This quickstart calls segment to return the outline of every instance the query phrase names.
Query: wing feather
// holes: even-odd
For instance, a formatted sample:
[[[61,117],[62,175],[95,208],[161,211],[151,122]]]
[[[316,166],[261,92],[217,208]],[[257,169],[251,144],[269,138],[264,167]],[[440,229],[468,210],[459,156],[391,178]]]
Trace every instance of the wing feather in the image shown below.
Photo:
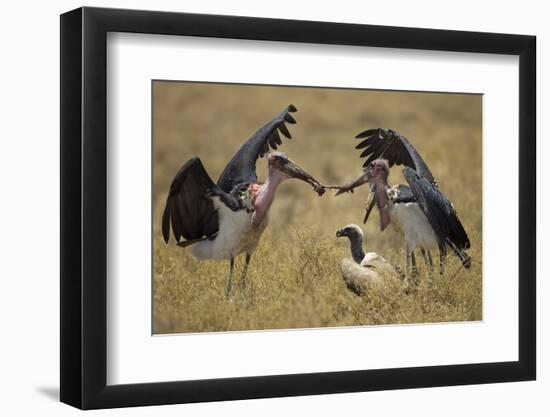
[[[295,124],[296,122],[296,121],[291,114],[287,112],[284,116],[285,121],[291,124]]]
[[[373,135],[378,134],[378,128],[373,128],[375,129],[369,129],[362,132],[356,135],[356,138],[362,138],[369,137]]]
[[[448,199],[426,178],[421,176],[411,168],[405,167],[403,172],[412,193],[416,199],[421,209],[427,218],[438,239],[439,246],[443,253],[446,253],[446,244],[448,240],[461,251],[470,248],[470,242],[466,232],[454,208]]]
[[[174,237],[178,243],[182,238],[188,240],[199,239],[204,237],[213,238],[217,233],[219,228],[217,211],[209,194],[216,187],[204,168],[200,159],[195,157],[184,164],[173,179],[162,218],[162,231],[165,242],[169,241],[171,226]]]
[[[370,146],[374,143],[380,140],[378,137],[378,135],[374,135],[369,137],[368,137],[357,145],[356,144],[356,149],[359,149],[364,148],[368,146]]]
[[[282,141],[279,134],[277,130],[274,130],[272,134],[273,137],[276,144],[281,145],[282,143]]]
[[[289,139],[291,139],[291,135],[285,123],[293,124],[296,120],[289,114],[297,111],[296,107],[291,104],[260,129],[242,145],[225,168],[220,177],[217,184],[224,191],[228,193],[237,185],[241,183],[257,183],[256,166],[257,159],[263,157],[270,149],[276,149],[282,142],[279,132]]]
[[[360,139],[367,138],[355,147],[359,149],[366,148],[361,154],[361,158],[367,158],[363,166],[365,167],[371,162],[376,159],[381,158],[387,159],[390,167],[394,165],[404,165],[413,169],[422,177],[426,178],[431,184],[438,185],[426,164],[412,144],[403,136],[397,132],[390,129],[376,128],[378,129],[370,129],[360,133],[355,137]]]
[[[387,149],[389,144],[382,140],[378,138],[375,142],[367,148],[365,150],[360,156],[363,157],[369,156],[365,164],[367,165],[374,160],[380,158],[385,153]]]

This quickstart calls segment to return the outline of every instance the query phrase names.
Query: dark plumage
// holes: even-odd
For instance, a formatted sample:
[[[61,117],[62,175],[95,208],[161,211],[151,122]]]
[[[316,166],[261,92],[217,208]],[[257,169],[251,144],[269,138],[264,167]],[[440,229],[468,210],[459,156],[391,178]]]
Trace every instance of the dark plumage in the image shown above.
[[[245,183],[257,183],[256,166],[257,159],[262,157],[271,149],[276,150],[278,145],[283,144],[278,131],[291,140],[291,135],[286,126],[285,121],[292,124],[296,123],[295,119],[289,114],[297,111],[296,107],[291,104],[274,118],[260,129],[242,145],[225,168],[218,181],[218,186],[224,191],[229,193],[236,184]]]
[[[420,176],[425,178],[437,187],[437,184],[431,172],[419,154],[406,138],[395,131],[388,129],[377,128],[364,131],[355,136],[359,139],[367,138],[356,145],[356,149],[367,148],[362,152],[361,157],[368,157],[362,167],[367,167],[371,162],[377,159],[382,158],[387,160],[390,168],[394,165],[404,165],[410,167],[416,171]]]
[[[465,266],[469,268],[471,260],[468,255],[463,251],[470,248],[470,242],[466,232],[451,202],[432,184],[427,179],[422,177],[411,168],[405,167],[403,170],[404,175],[418,204],[427,218],[432,228],[438,239],[439,250],[443,255],[447,255],[447,246],[451,247],[459,257]]]
[[[180,242],[181,238],[194,241],[203,238],[211,239],[218,233],[218,214],[210,197],[217,196],[229,207],[235,211],[243,208],[242,204],[234,194],[240,185],[248,185],[257,182],[256,161],[267,153],[270,147],[275,150],[282,142],[278,133],[279,129],[287,138],[291,137],[285,123],[296,123],[290,112],[297,112],[296,106],[290,105],[256,132],[251,138],[244,142],[225,168],[216,185],[211,179],[199,158],[195,157],[186,162],[180,169],[172,181],[162,220],[162,230],[165,243],[169,240],[170,224],[176,241]]]
[[[241,283],[244,287],[247,268],[252,256],[268,223],[268,213],[279,185],[288,179],[295,178],[311,184],[320,196],[325,190],[323,186],[281,152],[271,152],[268,157],[268,174],[265,184],[257,184],[256,163],[257,159],[263,157],[271,149],[275,150],[282,142],[278,132],[289,138],[290,133],[284,123],[296,123],[290,113],[297,111],[294,105],[290,105],[261,128],[242,144],[225,168],[216,184],[212,181],[199,158],[195,157],[186,162],[177,173],[171,184],[162,218],[162,231],[165,242],[168,243],[171,229],[178,245],[183,247],[193,245],[192,250],[193,255],[200,259],[230,259],[230,269],[227,281],[226,292],[227,298],[231,297],[234,262],[235,257],[242,253],[246,254]]]
[[[240,207],[237,199],[220,189],[211,179],[207,173],[199,157],[194,157],[184,164],[173,179],[170,189],[162,219],[162,231],[165,242],[169,240],[171,225],[175,240],[180,243],[181,238],[192,241],[205,237],[209,239],[213,238],[218,232],[218,214],[210,197],[214,192],[229,206],[236,210]]]
[[[461,260],[465,267],[469,267],[472,261],[465,251],[471,246],[466,232],[452,204],[440,191],[433,175],[420,155],[407,138],[392,130],[377,128],[359,133],[355,138],[364,139],[355,147],[362,150],[361,157],[366,159],[363,174],[338,189],[338,194],[351,191],[366,182],[370,184],[372,201],[368,202],[364,222],[366,222],[372,209],[376,203],[381,214],[381,227],[383,231],[392,217],[396,217],[407,242],[407,268],[411,259],[415,267],[414,249],[419,246],[430,265],[432,261],[428,249],[436,243],[442,258],[447,254],[447,249],[451,248]],[[390,166],[405,165],[403,172],[409,186],[401,185],[390,187],[387,181]]]
[[[406,186],[407,185],[400,184],[394,187],[394,189],[396,192],[392,202],[396,203],[406,203],[415,202],[417,201],[415,196],[411,190],[412,189]]]

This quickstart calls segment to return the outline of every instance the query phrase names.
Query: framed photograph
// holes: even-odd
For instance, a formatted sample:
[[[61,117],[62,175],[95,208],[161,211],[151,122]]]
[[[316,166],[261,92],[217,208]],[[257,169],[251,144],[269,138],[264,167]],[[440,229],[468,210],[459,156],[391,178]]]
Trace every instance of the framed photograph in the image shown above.
[[[81,8],[61,15],[61,401],[85,409],[534,380],[536,375],[535,37],[529,36],[226,16],[92,8]]]

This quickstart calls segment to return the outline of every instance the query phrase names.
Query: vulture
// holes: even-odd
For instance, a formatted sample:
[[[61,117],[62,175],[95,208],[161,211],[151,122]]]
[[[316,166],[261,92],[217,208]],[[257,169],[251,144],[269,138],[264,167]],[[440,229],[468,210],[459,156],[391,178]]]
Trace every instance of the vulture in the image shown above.
[[[393,265],[384,258],[373,252],[365,253],[363,247],[364,234],[362,230],[358,225],[350,224],[336,231],[336,237],[346,237],[349,239],[352,259],[344,258],[341,263],[341,273],[348,289],[358,295],[362,295],[374,288],[378,288],[392,281],[398,282],[400,275]]]

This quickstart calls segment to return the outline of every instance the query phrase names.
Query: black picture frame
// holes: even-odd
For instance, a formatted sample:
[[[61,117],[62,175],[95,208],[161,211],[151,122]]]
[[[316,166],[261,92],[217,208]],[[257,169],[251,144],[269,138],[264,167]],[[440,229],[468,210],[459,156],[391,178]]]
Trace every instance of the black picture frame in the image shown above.
[[[79,408],[88,409],[321,394],[532,380],[536,378],[536,45],[536,38],[532,36],[288,20],[163,12],[92,8],[84,7],[61,15],[61,313],[61,401]],[[106,42],[108,32],[120,32],[328,44],[517,55],[519,59],[519,295],[519,361],[505,362],[282,375],[119,385],[107,385],[107,339],[107,284],[106,252],[107,234],[107,180]]]

